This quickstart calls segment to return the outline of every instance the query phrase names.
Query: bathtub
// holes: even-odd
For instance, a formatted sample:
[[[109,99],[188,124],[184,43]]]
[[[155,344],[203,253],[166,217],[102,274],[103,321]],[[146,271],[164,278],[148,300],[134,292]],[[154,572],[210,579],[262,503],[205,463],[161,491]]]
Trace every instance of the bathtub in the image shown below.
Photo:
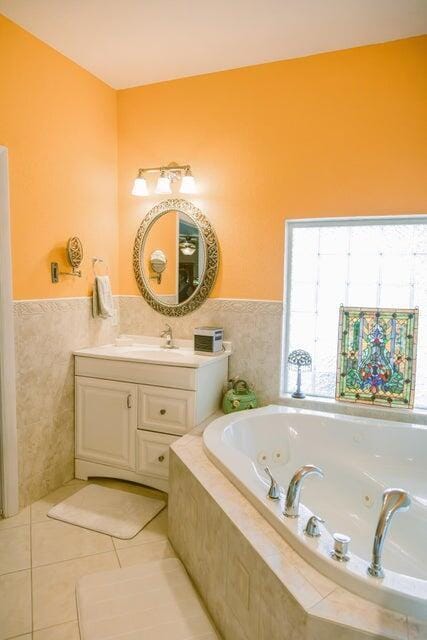
[[[290,408],[272,405],[259,409],[231,414],[215,420],[205,429],[203,437],[206,454],[239,489],[287,542],[307,561],[326,576],[345,588],[384,607],[421,619],[427,619],[427,427]],[[400,487],[411,494],[412,502],[409,511],[396,513],[388,533],[382,557],[385,574],[383,579],[373,578],[367,574],[383,491],[386,487]],[[301,496],[300,517],[293,519],[283,517],[284,494],[295,471],[304,464],[314,464],[323,470],[325,478],[309,477],[304,480]],[[349,561],[343,564],[331,558],[334,531],[351,536]],[[304,534],[305,525],[312,514],[320,515],[325,521],[319,538],[311,538]],[[267,465],[284,490],[279,501],[268,499],[267,494],[270,483],[264,469]]]

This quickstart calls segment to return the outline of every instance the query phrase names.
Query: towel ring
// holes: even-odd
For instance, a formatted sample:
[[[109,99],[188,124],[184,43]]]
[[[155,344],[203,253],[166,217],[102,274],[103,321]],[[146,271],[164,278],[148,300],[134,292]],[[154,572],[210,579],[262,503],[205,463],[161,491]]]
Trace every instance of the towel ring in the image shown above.
[[[93,274],[94,276],[101,275],[96,272],[96,267],[97,263],[102,263],[105,265],[106,273],[107,274],[109,274],[109,270],[108,266],[102,258],[97,257],[93,257],[92,260],[92,266]]]

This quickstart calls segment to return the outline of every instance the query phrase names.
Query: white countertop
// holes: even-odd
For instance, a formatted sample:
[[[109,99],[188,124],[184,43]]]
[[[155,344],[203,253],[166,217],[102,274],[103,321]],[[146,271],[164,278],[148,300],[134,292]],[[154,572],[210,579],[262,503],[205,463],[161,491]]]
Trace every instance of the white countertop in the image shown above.
[[[232,353],[231,343],[225,342],[223,351],[218,355],[199,355],[194,353],[192,340],[173,339],[177,348],[169,349],[162,347],[164,340],[150,336],[120,336],[114,344],[85,348],[73,352],[75,356],[144,363],[193,368],[198,368],[209,365],[216,361],[229,357]]]

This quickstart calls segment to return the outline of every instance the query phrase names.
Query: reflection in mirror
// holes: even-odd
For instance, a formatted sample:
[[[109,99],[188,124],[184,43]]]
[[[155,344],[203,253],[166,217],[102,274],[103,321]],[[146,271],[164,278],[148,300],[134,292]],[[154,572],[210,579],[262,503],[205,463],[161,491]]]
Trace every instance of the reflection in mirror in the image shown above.
[[[203,277],[205,262],[204,244],[201,238],[198,226],[189,216],[182,212],[174,210],[170,210],[157,218],[151,226],[146,235],[140,257],[140,265],[143,271],[145,280],[152,295],[165,304],[172,305],[180,304],[188,300],[197,289]],[[153,255],[158,258],[153,261]]]
[[[157,279],[157,283],[161,285],[162,274],[166,267],[167,263],[167,259],[165,254],[162,250],[158,249],[158,250],[153,251],[150,257],[150,266],[153,271],[158,275],[154,276],[149,276],[156,279]]]

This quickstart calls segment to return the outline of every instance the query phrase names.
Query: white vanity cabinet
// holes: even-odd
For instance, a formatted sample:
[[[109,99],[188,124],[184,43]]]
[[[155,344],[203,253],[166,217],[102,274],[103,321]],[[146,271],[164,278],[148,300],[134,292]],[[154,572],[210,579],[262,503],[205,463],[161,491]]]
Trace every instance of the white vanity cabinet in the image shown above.
[[[111,346],[80,350],[75,353],[76,445],[75,474],[77,478],[86,479],[91,476],[111,477],[134,481],[168,491],[169,445],[202,422],[219,409],[224,386],[228,378],[228,351],[217,357],[197,356],[188,348],[169,352],[153,346],[152,350],[137,348],[126,350]]]

